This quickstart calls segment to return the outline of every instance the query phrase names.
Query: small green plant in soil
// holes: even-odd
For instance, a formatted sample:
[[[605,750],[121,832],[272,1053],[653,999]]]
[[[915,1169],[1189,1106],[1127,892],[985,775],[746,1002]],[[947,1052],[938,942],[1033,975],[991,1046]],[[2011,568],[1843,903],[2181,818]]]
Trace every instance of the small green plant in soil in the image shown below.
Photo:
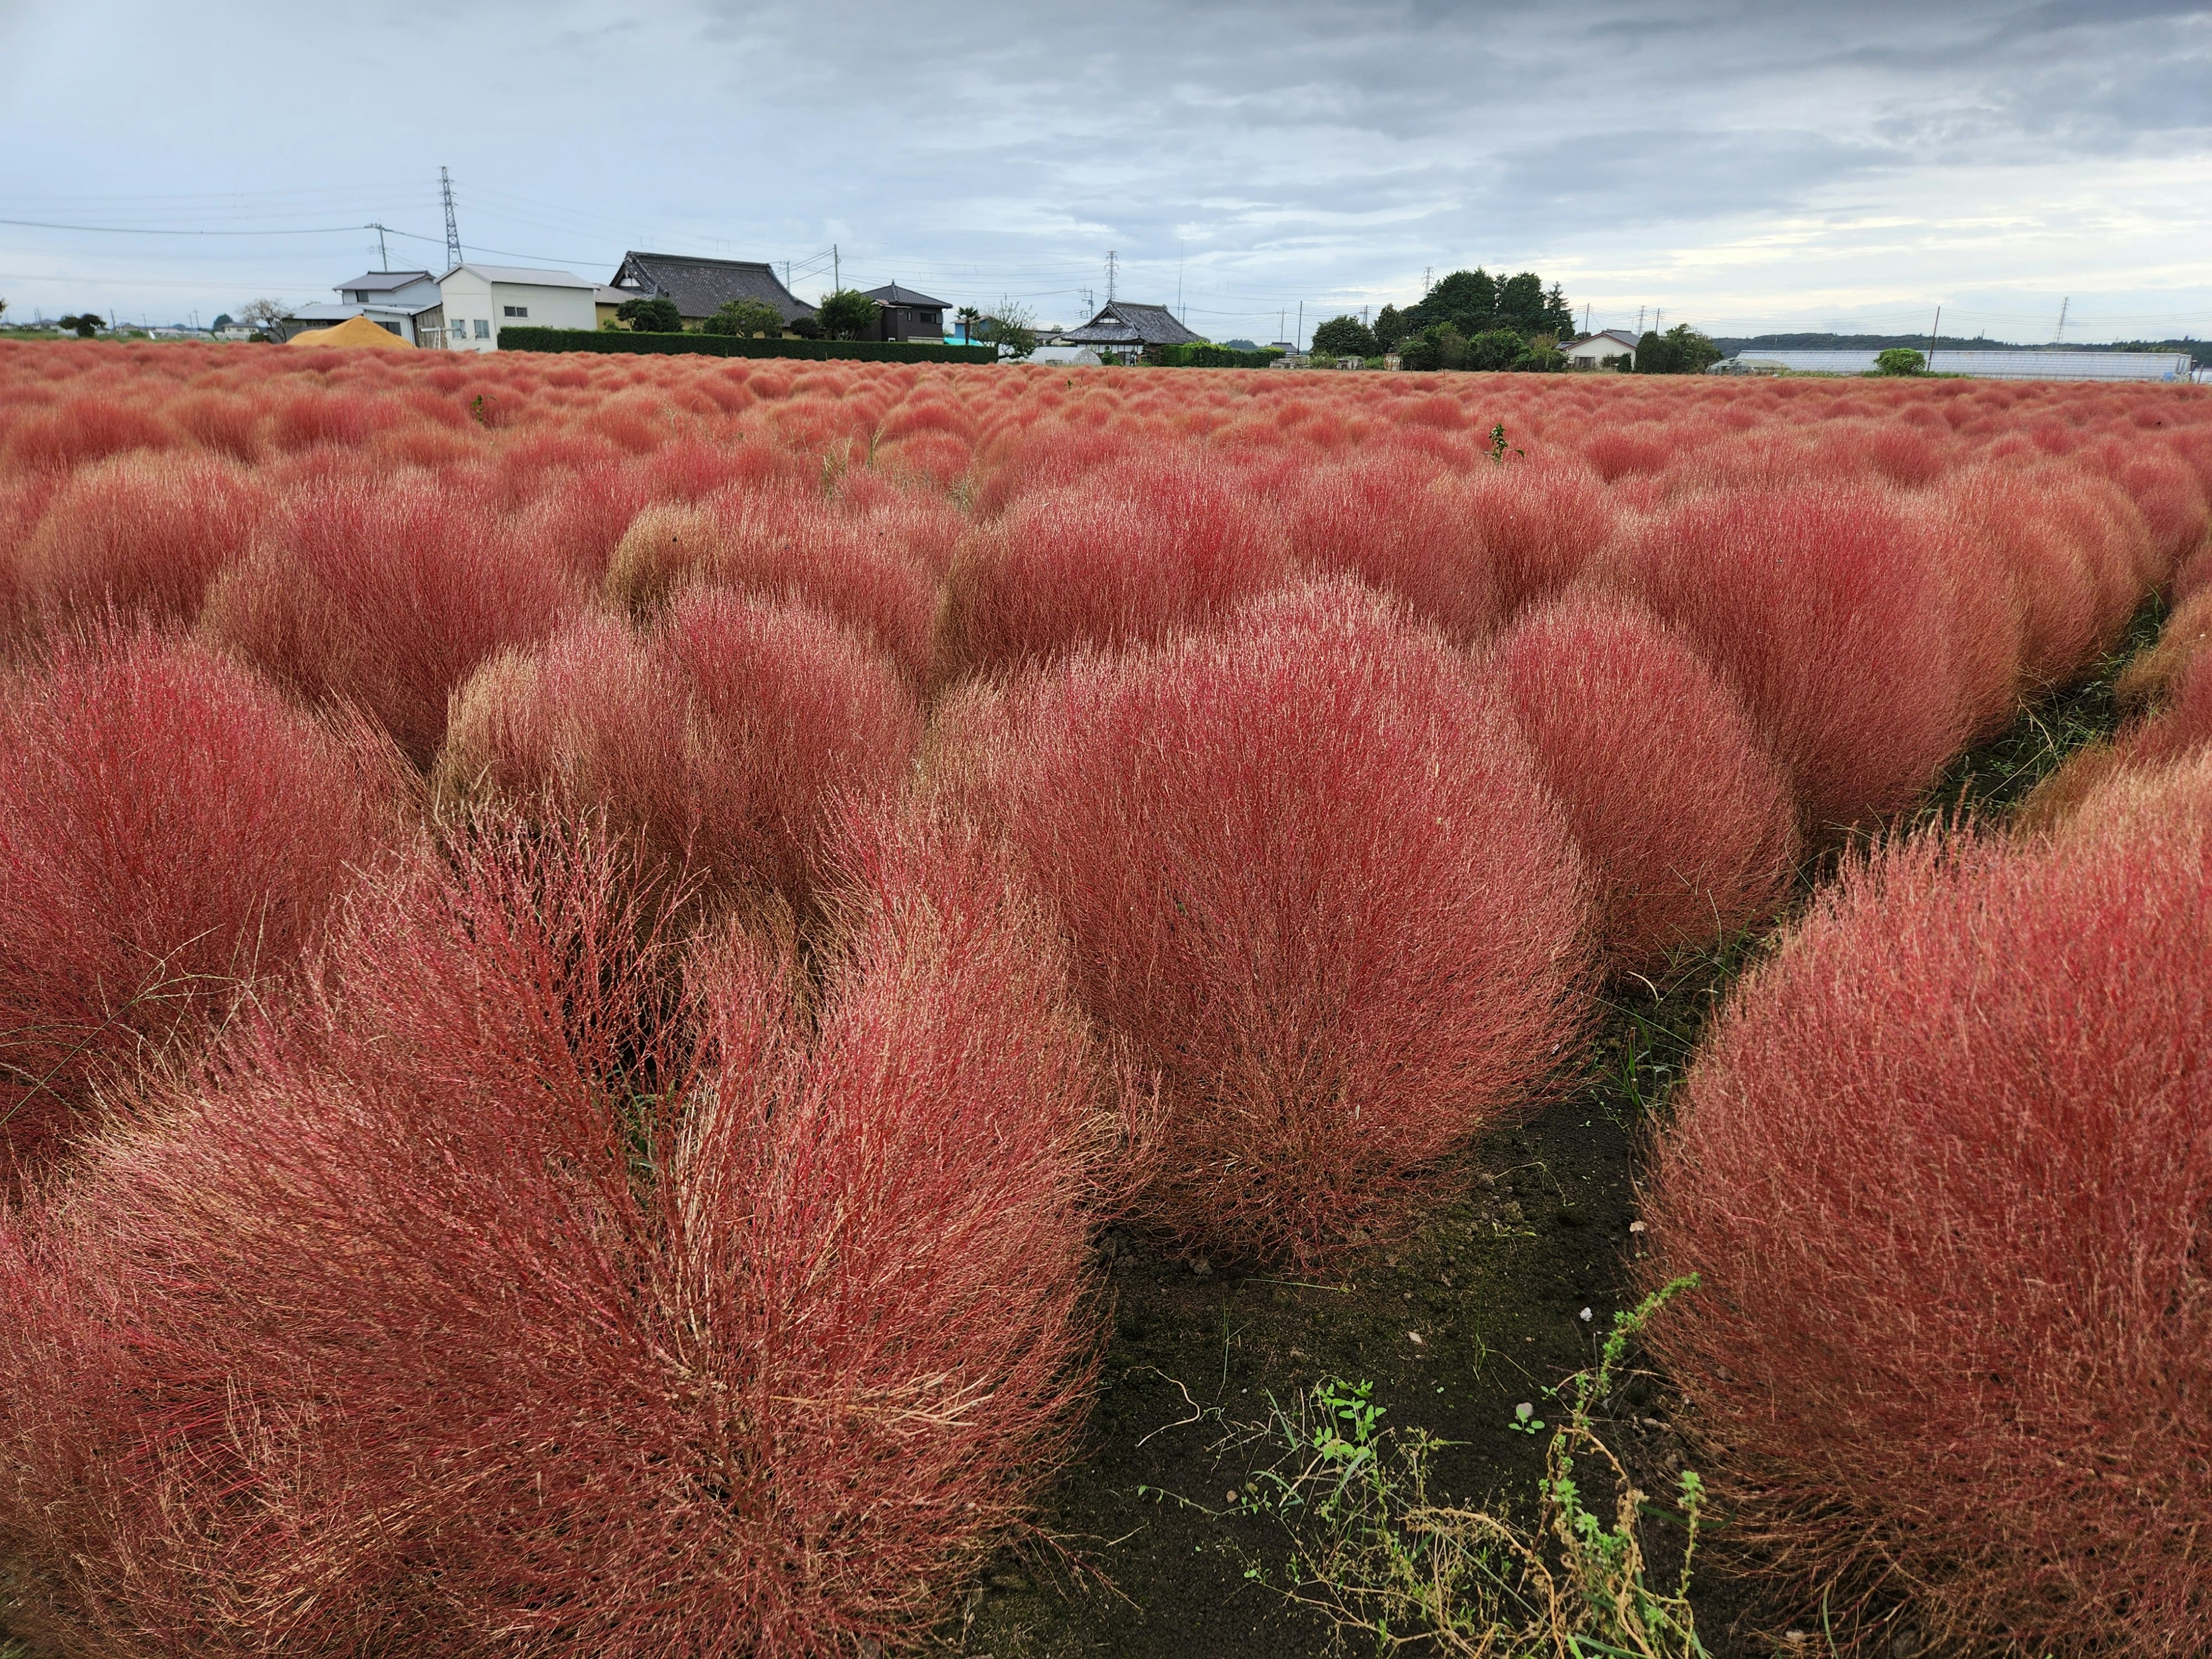
[[[1549,1393],[1565,1403],[1565,1418],[1553,1431],[1533,1524],[1522,1528],[1506,1512],[1455,1505],[1433,1494],[1433,1462],[1448,1443],[1423,1430],[1386,1430],[1370,1383],[1324,1379],[1287,1406],[1272,1401],[1270,1419],[1242,1431],[1280,1454],[1231,1496],[1232,1513],[1274,1516],[1291,1534],[1291,1548],[1279,1571],[1253,1559],[1244,1574],[1326,1615],[1340,1632],[1370,1636],[1381,1654],[1419,1647],[1472,1659],[1526,1656],[1704,1659],[1689,1601],[1691,1573],[1706,1498],[1698,1475],[1685,1469],[1671,1510],[1650,1503],[1599,1435],[1598,1417],[1621,1382],[1630,1344],[1669,1300],[1696,1285],[1694,1276],[1674,1280],[1616,1318],[1595,1363]],[[1673,1583],[1656,1583],[1647,1567],[1642,1530],[1659,1519],[1680,1525],[1686,1536]],[[1612,1493],[1611,1516],[1593,1506],[1589,1473]],[[1532,1433],[1544,1425],[1524,1404],[1514,1425]]]

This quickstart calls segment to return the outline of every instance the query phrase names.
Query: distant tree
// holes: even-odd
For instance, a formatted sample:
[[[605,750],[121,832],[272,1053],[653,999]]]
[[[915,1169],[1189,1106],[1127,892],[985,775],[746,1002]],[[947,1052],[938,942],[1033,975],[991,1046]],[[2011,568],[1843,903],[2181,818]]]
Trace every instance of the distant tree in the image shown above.
[[[1532,336],[1527,340],[1525,356],[1518,367],[1531,372],[1554,372],[1565,369],[1567,359],[1559,345],[1559,337],[1555,333],[1545,332]]]
[[[1699,374],[1726,355],[1712,339],[1686,325],[1677,325],[1662,335],[1655,331],[1646,331],[1638,343],[1634,368],[1638,374]]]
[[[1371,329],[1380,346],[1385,352],[1395,351],[1412,328],[1405,315],[1395,306],[1385,304],[1376,314]]]
[[[635,298],[624,301],[617,307],[617,316],[619,320],[629,323],[633,331],[665,333],[683,332],[683,319],[678,307],[672,300],[664,296]]]
[[[1482,331],[1466,341],[1460,366],[1471,370],[1498,371],[1522,367],[1528,356],[1527,343],[1520,333],[1509,327]]]
[[[100,328],[106,326],[106,320],[96,313],[88,312],[82,314],[65,315],[58,319],[57,325],[62,329],[73,331],[82,338],[91,338]]]
[[[7,301],[4,296],[0,296],[0,316],[4,316],[7,309]]]
[[[1240,337],[1220,343],[1222,349],[1231,350],[1256,351],[1261,349],[1255,341]]]
[[[773,337],[781,335],[785,324],[781,314],[775,307],[757,300],[735,300],[726,302],[702,323],[702,331],[710,334],[747,337],[763,336]]]
[[[1919,351],[1911,348],[1899,347],[1885,349],[1878,354],[1875,360],[1876,370],[1883,375],[1896,376],[1917,375],[1926,372],[1928,359]]]
[[[867,338],[876,332],[882,307],[860,290],[841,289],[824,295],[817,307],[817,319],[830,338],[836,340],[856,340]]]
[[[788,325],[788,331],[797,337],[810,340],[817,340],[823,337],[824,331],[820,322],[812,315],[802,315],[792,320]]]
[[[1039,344],[1034,313],[1029,307],[1004,299],[992,314],[982,319],[980,335],[983,340],[996,346],[1001,359],[1024,360],[1033,355]]]
[[[1408,308],[1405,315],[1413,329],[1425,331],[1434,325],[1449,324],[1463,337],[1489,328],[1497,312],[1497,283],[1485,270],[1453,271],[1434,285],[1418,304]]]
[[[1464,337],[1449,323],[1435,323],[1401,341],[1400,348],[1401,368],[1408,370],[1425,371],[1457,369],[1465,367],[1467,343]]]
[[[1547,297],[1540,275],[1525,271],[1502,281],[1498,286],[1495,312],[1498,325],[1512,327],[1525,334],[1544,331],[1550,320]]]
[[[258,298],[241,307],[238,319],[258,335],[268,340],[279,340],[283,337],[282,325],[290,308],[283,302],[271,298]]]
[[[1364,358],[1377,355],[1381,348],[1372,330],[1358,318],[1344,313],[1317,325],[1312,334],[1312,349],[1318,355],[1338,357],[1354,356]]]
[[[963,306],[956,311],[956,319],[960,326],[963,343],[972,343],[975,337],[974,331],[981,319],[981,313],[974,306]]]
[[[228,313],[218,314],[210,325],[210,332],[233,325],[234,319]]]

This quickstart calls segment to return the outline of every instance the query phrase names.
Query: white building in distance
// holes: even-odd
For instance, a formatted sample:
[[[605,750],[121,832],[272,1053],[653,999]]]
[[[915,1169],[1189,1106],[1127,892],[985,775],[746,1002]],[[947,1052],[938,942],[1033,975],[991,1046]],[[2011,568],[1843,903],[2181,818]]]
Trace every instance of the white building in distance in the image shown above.
[[[439,279],[440,306],[417,319],[417,343],[429,348],[479,351],[496,350],[501,328],[511,325],[589,330],[598,327],[594,297],[599,284],[564,270],[495,266],[464,261]]]
[[[1592,370],[1609,366],[1624,370],[1633,369],[1637,341],[1635,337],[1624,329],[1607,329],[1583,337],[1563,348],[1570,368]]]

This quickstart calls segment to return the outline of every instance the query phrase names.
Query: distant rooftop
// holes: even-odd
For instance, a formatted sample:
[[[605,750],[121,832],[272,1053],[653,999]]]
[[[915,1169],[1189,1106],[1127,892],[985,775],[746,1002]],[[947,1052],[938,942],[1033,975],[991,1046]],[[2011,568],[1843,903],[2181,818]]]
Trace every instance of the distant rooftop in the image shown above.
[[[866,292],[866,296],[884,305],[909,307],[949,309],[949,302],[902,287],[895,282]]]
[[[382,293],[398,290],[419,283],[434,281],[432,273],[426,270],[399,271],[376,271],[368,272],[335,286],[341,292]]]
[[[491,282],[516,285],[595,289],[599,284],[565,270],[555,269],[523,268],[491,265],[471,260],[456,266],[445,274],[449,278],[455,270],[465,269]]]
[[[635,290],[641,295],[669,298],[684,319],[700,320],[713,316],[726,303],[741,300],[769,304],[788,322],[814,314],[814,308],[796,299],[766,262],[724,260],[633,251],[627,253],[611,280],[614,285]]]
[[[1203,337],[1185,327],[1165,306],[1115,301],[1106,304],[1089,323],[1060,337],[1070,343],[1116,346],[1181,344],[1203,343]]]

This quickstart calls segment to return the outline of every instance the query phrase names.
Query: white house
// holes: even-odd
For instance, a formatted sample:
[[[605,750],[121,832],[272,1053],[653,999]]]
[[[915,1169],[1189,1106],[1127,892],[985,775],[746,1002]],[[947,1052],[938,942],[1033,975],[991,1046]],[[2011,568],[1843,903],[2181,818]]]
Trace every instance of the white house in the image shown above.
[[[1609,367],[1627,369],[1633,368],[1637,341],[1634,336],[1624,329],[1607,329],[1577,340],[1564,349],[1571,369],[1595,369]]]
[[[592,330],[598,326],[594,299],[599,284],[563,270],[507,267],[465,262],[450,270],[437,283],[441,303],[418,320],[418,345],[479,352],[496,349],[501,329],[508,325]]]
[[[428,270],[366,272],[337,286],[338,301],[307,304],[290,313],[283,322],[288,335],[331,326],[357,315],[365,316],[393,334],[418,345],[428,343],[421,337],[421,319],[440,304],[439,284]]]

